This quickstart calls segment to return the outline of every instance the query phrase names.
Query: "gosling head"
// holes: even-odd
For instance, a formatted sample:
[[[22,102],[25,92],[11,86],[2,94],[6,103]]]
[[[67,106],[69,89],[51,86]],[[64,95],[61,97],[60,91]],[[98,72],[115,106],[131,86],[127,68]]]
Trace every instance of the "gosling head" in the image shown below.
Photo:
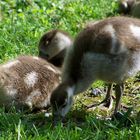
[[[53,92],[51,96],[51,99],[50,100],[52,108],[53,120],[54,126],[58,121],[62,121],[62,120],[68,112],[70,109],[73,103],[73,102],[74,86],[68,86],[67,84],[63,84],[63,83],[59,85]]]
[[[63,63],[66,51],[71,45],[73,41],[72,40],[72,39],[69,34],[61,30],[52,30],[48,32],[43,35],[40,40],[38,48],[39,50],[39,57],[46,59],[48,61],[54,65],[57,66],[61,67],[61,66]]]
[[[133,6],[135,2],[135,0],[120,0],[118,1],[119,5],[119,12],[125,14],[129,14],[130,13]]]

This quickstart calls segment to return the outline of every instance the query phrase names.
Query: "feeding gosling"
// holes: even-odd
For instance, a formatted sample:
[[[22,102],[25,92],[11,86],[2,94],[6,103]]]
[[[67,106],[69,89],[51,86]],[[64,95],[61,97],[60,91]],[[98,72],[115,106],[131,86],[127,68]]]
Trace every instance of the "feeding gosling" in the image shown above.
[[[44,34],[41,38],[39,42],[39,47],[38,45],[39,53],[39,57],[46,59],[48,61],[54,65],[60,68],[61,68],[63,63],[66,52],[67,49],[72,45],[73,41],[72,37],[67,33],[64,31],[56,29],[57,30],[52,30]]]
[[[3,107],[8,108],[12,106],[10,105],[14,105],[16,109],[20,109],[26,107],[26,109],[28,108],[32,111],[38,109],[42,109],[46,108],[50,106],[50,97],[52,92],[57,86],[60,82],[60,73],[58,69],[53,66],[53,65],[42,59],[34,56],[21,56],[14,60],[0,66],[0,107],[5,106]]]
[[[72,47],[69,48],[67,55],[64,62],[64,66],[62,74],[62,83],[55,89],[51,95],[51,104],[53,112],[54,122],[61,118],[65,116],[70,109],[73,103],[73,96],[78,94],[86,90],[94,81],[98,80],[102,80],[110,84],[115,83],[116,102],[115,106],[114,115],[116,114],[120,107],[120,102],[123,91],[123,84],[126,79],[131,76],[135,75],[140,69],[140,21],[139,19],[124,17],[114,17],[102,20],[82,30],[78,35]],[[110,94],[107,95],[110,96]]]

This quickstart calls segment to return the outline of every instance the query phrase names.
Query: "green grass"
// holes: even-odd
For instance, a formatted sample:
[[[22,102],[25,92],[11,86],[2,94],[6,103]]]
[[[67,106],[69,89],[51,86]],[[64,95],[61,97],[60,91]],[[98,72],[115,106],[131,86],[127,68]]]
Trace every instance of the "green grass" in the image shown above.
[[[11,0],[0,0],[0,63],[3,63],[8,60],[14,58],[19,55],[28,54],[37,55],[38,53],[37,48],[40,37],[47,31],[55,28],[59,28],[68,31],[71,35],[75,36],[81,29],[87,21],[96,20],[102,19],[107,17],[116,15],[115,10],[117,8],[117,4],[112,0]],[[51,118],[45,118],[43,114],[27,114],[10,110],[7,114],[2,107],[0,110],[0,140],[45,140],[113,140],[126,140],[124,139],[133,140],[139,140],[140,136],[140,119],[139,121],[140,115],[136,115],[140,109],[135,106],[139,105],[140,101],[139,90],[130,97],[128,93],[133,90],[133,87],[138,86],[137,83],[133,83],[134,79],[130,80],[127,84],[126,93],[121,101],[126,105],[134,107],[133,113],[128,123],[124,119],[117,121],[106,120],[100,118],[104,118],[112,113],[112,111],[109,112],[104,110],[98,109],[93,110],[95,111],[87,111],[83,106],[93,102],[97,102],[101,101],[105,97],[89,97],[88,94],[84,95],[80,95],[76,98],[75,105],[67,116],[69,121],[63,128],[60,123],[60,125],[54,128],[52,127],[51,122]],[[101,82],[97,83],[92,85],[95,87],[102,87],[105,85]]]

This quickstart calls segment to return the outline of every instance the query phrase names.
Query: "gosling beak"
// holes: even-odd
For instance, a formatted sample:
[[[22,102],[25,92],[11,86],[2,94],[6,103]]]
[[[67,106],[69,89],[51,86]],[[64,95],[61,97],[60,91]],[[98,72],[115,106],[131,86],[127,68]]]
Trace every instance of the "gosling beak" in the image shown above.
[[[40,57],[47,60],[49,59],[49,55],[41,52],[40,50],[39,52],[39,57]]]
[[[59,115],[53,115],[53,121],[52,119],[53,123],[52,121],[54,127],[55,125],[56,127],[59,123],[63,123],[62,122],[64,118],[65,117],[63,117]]]

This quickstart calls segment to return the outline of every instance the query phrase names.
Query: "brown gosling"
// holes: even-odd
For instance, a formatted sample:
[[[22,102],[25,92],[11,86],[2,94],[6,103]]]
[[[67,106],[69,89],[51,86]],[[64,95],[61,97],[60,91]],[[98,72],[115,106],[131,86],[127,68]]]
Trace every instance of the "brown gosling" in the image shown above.
[[[125,14],[129,15],[133,17],[140,18],[140,0],[120,0],[119,2],[118,0],[119,6],[119,12]]]
[[[51,95],[51,103],[53,114],[54,122],[66,115],[70,109],[73,103],[73,96],[78,94],[86,90],[94,81],[98,80],[102,80],[110,84],[115,83],[116,102],[114,112],[114,116],[120,108],[120,103],[121,97],[123,93],[123,84],[127,78],[132,76],[136,74],[140,69],[140,21],[139,19],[124,17],[113,17],[106,19],[102,20],[96,23],[91,26],[87,27],[80,32],[76,38],[72,47],[70,47],[67,54],[65,59],[64,64],[62,75],[62,83],[55,89]],[[107,95],[110,96],[110,93]]]
[[[21,56],[14,60],[7,63],[1,65],[0,68],[0,104],[1,108],[3,106],[7,109],[12,106],[13,104],[17,110],[26,108],[26,110],[32,111],[37,109],[38,110],[45,109],[49,107],[50,105],[50,97],[53,90],[57,87],[60,82],[60,72],[56,67],[44,60],[38,57],[32,56]]]
[[[39,57],[43,58],[50,62],[51,63],[55,66],[59,67],[60,68],[62,67],[66,52],[67,49],[72,45],[73,41],[72,37],[66,32],[61,30],[55,29],[57,30],[52,30],[44,34],[41,38],[39,42],[39,47],[38,45],[39,53]]]

